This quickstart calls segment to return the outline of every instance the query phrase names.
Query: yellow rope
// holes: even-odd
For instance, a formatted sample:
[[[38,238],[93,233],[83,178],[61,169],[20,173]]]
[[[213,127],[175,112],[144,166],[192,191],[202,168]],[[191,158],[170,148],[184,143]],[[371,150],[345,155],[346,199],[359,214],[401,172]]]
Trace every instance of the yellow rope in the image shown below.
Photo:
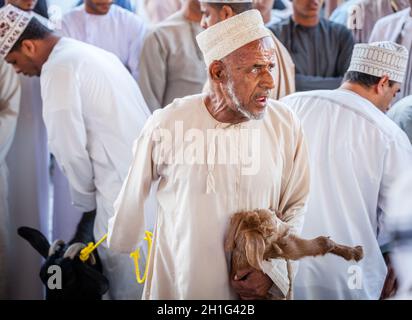
[[[148,242],[148,255],[146,263],[146,265],[143,277],[141,277],[140,269],[138,261],[139,261],[140,257],[140,249],[138,249],[134,252],[130,254],[130,256],[134,261],[135,267],[136,279],[139,284],[143,284],[146,280],[147,277],[149,264],[151,255],[152,243],[153,234],[151,232],[147,231],[146,230],[146,235],[144,239]]]
[[[140,249],[138,249],[134,252],[129,255],[133,259],[135,266],[136,279],[139,284],[143,284],[147,277],[148,269],[151,255],[153,238],[153,233],[148,231],[145,232],[146,235],[144,239],[148,242],[148,256],[144,273],[143,277],[141,277],[140,269],[139,265],[140,253]],[[86,262],[89,258],[92,252],[94,251],[107,239],[108,235],[107,234],[95,244],[92,242],[88,244],[85,248],[81,250],[80,255],[80,261]]]

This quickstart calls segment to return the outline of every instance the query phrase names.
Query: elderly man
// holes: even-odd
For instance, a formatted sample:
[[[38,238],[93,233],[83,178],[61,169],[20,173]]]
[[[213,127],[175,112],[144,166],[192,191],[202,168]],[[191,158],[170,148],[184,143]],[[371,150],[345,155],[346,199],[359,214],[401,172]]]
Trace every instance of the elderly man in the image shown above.
[[[142,52],[140,67],[139,86],[149,108],[153,111],[169,104],[176,98],[180,98],[189,95],[201,93],[207,78],[206,67],[203,61],[201,52],[196,42],[196,37],[202,30],[199,24],[201,19],[200,5],[198,0],[185,0],[183,7],[180,11],[174,14],[161,23],[154,27],[152,31],[148,34],[145,40]]]
[[[390,15],[378,20],[373,30],[369,40],[370,42],[379,41],[393,41],[406,47],[409,51],[409,61],[405,80],[402,86],[400,95],[394,100],[397,101],[404,97],[408,96],[412,94],[412,0],[409,0],[409,7],[396,13]]]
[[[61,34],[65,36],[91,44],[115,54],[137,80],[139,75],[138,68],[142,49],[147,30],[146,24],[143,19],[125,9],[113,4],[113,0],[85,0],[83,4],[63,16]]]
[[[412,166],[412,148],[406,136],[385,114],[392,100],[398,92],[405,75],[408,53],[404,47],[390,42],[382,42],[370,44],[359,44],[355,46],[351,63],[342,86],[336,90],[324,90],[292,95],[283,99],[297,114],[302,122],[308,142],[311,161],[311,172],[316,179],[312,180],[310,199],[302,235],[309,238],[319,234],[326,234],[339,241],[349,245],[360,244],[364,247],[365,257],[359,264],[355,265],[331,256],[303,260],[300,265],[295,284],[295,293],[297,298],[308,299],[372,299],[385,298],[392,294],[394,287],[392,272],[387,275],[386,261],[391,271],[385,246],[389,242],[384,228],[383,219],[395,213],[388,208],[394,203],[390,193],[394,181]],[[410,197],[410,189],[402,197]]]
[[[7,65],[4,60],[0,60],[0,300],[7,298],[7,289],[8,269],[10,257],[9,255],[10,251],[10,229],[8,207],[8,172],[5,159],[12,143],[16,127],[20,104],[20,83],[17,75],[11,66]],[[0,38],[0,48],[4,45],[4,39]]]
[[[100,239],[107,231],[108,220],[113,214],[113,203],[125,177],[132,158],[131,146],[147,118],[149,113],[136,83],[117,57],[106,51],[72,39],[58,37],[49,30],[30,14],[9,5],[0,10],[0,25],[5,26],[0,49],[0,56],[15,67],[16,71],[31,76],[40,76],[43,105],[43,117],[46,125],[50,150],[54,155],[62,170],[69,180],[74,205],[88,216],[96,216],[94,224],[94,234],[96,239]],[[111,298],[136,299],[139,295],[139,289],[135,281],[133,261],[127,256],[112,253],[104,245],[99,248],[105,274],[109,277]]]
[[[354,42],[351,32],[344,26],[329,21],[320,17],[321,4],[321,0],[293,0],[293,16],[283,22],[271,25],[270,28],[287,49],[291,55],[296,67],[296,91],[303,91],[319,89],[334,89],[338,88],[349,65]]]
[[[207,93],[178,99],[164,109],[156,111],[149,120],[136,143],[134,161],[115,206],[117,215],[109,221],[109,248],[123,252],[131,252],[143,237],[144,213],[143,206],[151,185],[156,180],[160,180],[156,195],[158,211],[154,242],[146,284],[144,298],[149,299],[232,299],[238,296],[245,299],[257,299],[265,297],[270,289],[284,297],[288,290],[287,274],[284,260],[264,261],[264,272],[253,269],[242,270],[231,280],[229,276],[228,261],[223,248],[224,239],[230,217],[238,211],[265,208],[299,231],[309,184],[306,149],[299,123],[285,105],[268,99],[270,92],[274,87],[273,71],[275,66],[276,47],[270,32],[265,26],[258,10],[250,10],[219,23],[200,34],[197,39],[208,69],[210,88]]]
[[[235,15],[246,11],[252,9],[253,5],[252,0],[200,0],[202,13],[202,19],[201,24],[203,28],[207,28],[227,19]],[[276,60],[274,73],[275,77],[275,87],[272,93],[272,98],[278,99],[291,93],[295,92],[295,67],[291,57],[288,52],[279,40],[275,37],[273,37],[276,49]],[[259,7],[264,9],[264,6]]]

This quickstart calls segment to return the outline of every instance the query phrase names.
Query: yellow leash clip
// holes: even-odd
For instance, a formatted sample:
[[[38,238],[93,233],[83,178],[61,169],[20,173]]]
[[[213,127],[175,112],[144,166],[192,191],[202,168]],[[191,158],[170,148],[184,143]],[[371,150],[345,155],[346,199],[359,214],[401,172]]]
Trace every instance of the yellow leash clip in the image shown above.
[[[149,231],[144,232],[146,235],[144,239],[148,242],[148,256],[144,273],[143,278],[141,276],[139,265],[140,253],[140,249],[138,249],[134,252],[130,254],[130,257],[134,260],[136,276],[136,279],[139,284],[143,284],[146,280],[148,271],[149,264],[151,255],[153,238],[153,233]]]
[[[100,240],[95,244],[92,242],[89,243],[88,246],[81,250],[80,255],[80,259],[82,262],[86,262],[89,258],[91,253],[96,250],[98,246],[99,246],[107,239],[108,235],[107,233],[106,236],[105,234],[101,240]]]

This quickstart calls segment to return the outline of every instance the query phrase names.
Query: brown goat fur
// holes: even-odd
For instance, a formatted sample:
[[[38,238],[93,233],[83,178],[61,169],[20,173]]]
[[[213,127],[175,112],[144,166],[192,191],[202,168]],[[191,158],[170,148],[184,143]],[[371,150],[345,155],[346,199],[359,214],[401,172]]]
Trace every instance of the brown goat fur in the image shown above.
[[[329,238],[322,236],[309,240],[303,239],[292,233],[289,226],[277,218],[274,213],[268,210],[261,209],[252,211],[236,213],[232,216],[229,227],[225,243],[225,251],[232,253],[231,270],[231,277],[233,278],[237,271],[245,268],[252,267],[258,270],[263,270],[262,263],[265,260],[282,258],[287,261],[289,277],[289,292],[286,299],[292,298],[292,280],[290,260],[298,260],[304,257],[323,255],[330,253],[340,256],[346,260],[353,260],[358,261],[363,258],[363,250],[361,246],[351,247],[337,244]]]

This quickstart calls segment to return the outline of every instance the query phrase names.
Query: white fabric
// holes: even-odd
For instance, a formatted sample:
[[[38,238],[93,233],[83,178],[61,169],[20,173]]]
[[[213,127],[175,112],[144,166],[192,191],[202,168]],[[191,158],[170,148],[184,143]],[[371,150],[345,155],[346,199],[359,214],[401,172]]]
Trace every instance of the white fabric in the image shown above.
[[[196,38],[200,49],[204,56],[206,66],[209,66],[213,61],[222,59],[231,53],[245,45],[256,40],[266,37],[273,37],[272,33],[265,26],[261,15],[258,10],[248,10],[216,24],[199,34]]]
[[[115,54],[128,69],[136,80],[138,79],[138,68],[140,56],[147,30],[147,26],[143,19],[132,13],[116,5],[112,5],[109,12],[105,15],[96,15],[87,13],[84,5],[75,8],[63,17],[61,35],[91,44]]]
[[[8,206],[7,200],[8,192],[8,184],[7,180],[8,172],[5,159],[12,143],[15,132],[20,104],[20,85],[18,77],[11,66],[6,64],[4,60],[0,58],[0,299],[7,299],[7,289],[9,284],[12,285],[9,281],[8,267],[12,267],[9,265],[10,241],[10,230]]]
[[[369,40],[370,42],[381,41],[392,41],[405,46],[409,51],[409,60],[405,80],[402,86],[401,91],[394,100],[393,103],[397,102],[404,97],[412,94],[412,24],[411,9],[408,8],[401,11],[378,20],[373,30]]]
[[[298,232],[302,223],[305,200],[308,194],[309,176],[307,169],[307,154],[300,125],[296,118],[283,104],[270,100],[267,112],[263,120],[234,125],[217,122],[207,110],[201,94],[176,100],[164,109],[156,110],[147,123],[135,145],[135,158],[121,192],[115,204],[116,214],[109,222],[109,247],[120,252],[131,252],[143,237],[145,220],[143,204],[153,181],[159,180],[159,186],[156,192],[157,206],[157,219],[148,276],[145,286],[144,299],[232,299],[236,297],[229,283],[228,260],[223,247],[225,233],[231,215],[239,211],[260,208],[269,208],[276,212]],[[163,164],[155,155],[162,154],[161,148],[170,145],[157,135],[163,132],[170,133],[170,143],[175,145],[164,152],[164,159],[168,159],[171,150],[182,150],[194,154],[187,141],[193,141],[193,133],[205,143],[195,152],[201,152],[194,164],[179,161],[179,156]],[[217,130],[233,138],[232,151],[249,153],[251,162],[240,161],[239,154],[231,164],[217,162],[215,157],[226,149],[226,144],[207,137],[210,130]],[[265,271],[283,292],[287,292],[288,285],[285,260],[274,260],[265,263]],[[257,169],[247,174],[243,170],[246,164]],[[252,132],[259,132],[258,140],[251,140]]]
[[[137,84],[118,59],[113,54],[87,44],[69,38],[61,38],[54,48],[42,69],[41,78],[41,87],[43,102],[43,117],[46,125],[50,150],[56,158],[63,172],[68,178],[71,188],[73,204],[84,213],[97,209],[94,233],[96,239],[100,239],[107,231],[108,220],[113,214],[113,203],[122,185],[132,158],[132,144],[150,113],[146,106]],[[109,274],[103,258],[104,270],[111,281],[110,286],[111,299],[137,299],[139,288],[134,280],[134,261],[125,259],[120,256],[112,259],[118,262],[123,273]],[[120,275],[123,281],[116,281]],[[122,259],[131,263],[122,263]]]
[[[405,77],[406,69],[408,62],[408,51],[405,47],[389,41],[383,41],[379,42],[375,42],[368,44],[356,44],[354,48],[348,72],[352,71],[359,72],[378,77],[388,76],[390,80],[402,83]]]
[[[364,259],[358,263],[346,261],[333,255],[329,255],[301,260],[295,284],[295,297],[299,299],[379,299],[387,271],[379,246],[387,244],[387,235],[383,227],[382,219],[393,214],[389,208],[393,200],[389,193],[396,178],[412,167],[412,148],[406,135],[384,114],[369,101],[348,90],[339,89],[332,91],[316,91],[288,96],[282,100],[294,110],[302,122],[309,149],[312,180],[310,197],[302,235],[305,239],[322,235],[329,236],[335,241],[349,246],[362,245],[364,249]],[[410,191],[402,196],[410,198]]]
[[[40,80],[36,77],[30,78],[20,74],[21,89],[22,91],[19,116],[14,140],[7,158],[7,163],[9,170],[9,203],[11,230],[12,250],[10,259],[14,267],[11,276],[12,285],[10,295],[10,299],[43,299],[44,288],[38,277],[42,259],[38,252],[31,247],[25,240],[18,236],[16,230],[21,226],[28,226],[40,230],[48,238],[50,234],[49,197],[49,156],[47,144],[47,136],[42,117],[42,104],[40,92]]]

